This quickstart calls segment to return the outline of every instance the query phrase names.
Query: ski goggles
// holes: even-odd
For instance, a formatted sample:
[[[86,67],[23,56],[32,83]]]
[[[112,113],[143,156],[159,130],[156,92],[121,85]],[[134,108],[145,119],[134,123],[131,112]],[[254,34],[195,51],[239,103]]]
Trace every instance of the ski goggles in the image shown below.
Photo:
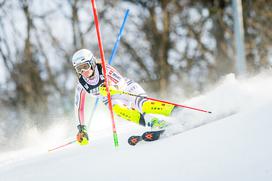
[[[80,74],[85,71],[87,71],[91,69],[93,70],[93,67],[91,63],[89,62],[91,61],[86,61],[88,62],[85,62],[76,66],[75,65],[76,72]]]

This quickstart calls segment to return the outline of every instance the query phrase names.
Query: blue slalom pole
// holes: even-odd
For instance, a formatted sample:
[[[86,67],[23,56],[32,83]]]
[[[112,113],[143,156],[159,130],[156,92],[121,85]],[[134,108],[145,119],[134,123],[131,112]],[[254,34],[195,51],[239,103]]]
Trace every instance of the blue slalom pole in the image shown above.
[[[111,65],[113,61],[113,59],[116,53],[121,37],[123,33],[124,27],[128,17],[129,11],[129,9],[127,9],[125,13],[125,16],[119,32],[118,35],[117,39],[114,45],[114,47],[111,53],[110,59],[109,60],[109,64]],[[93,107],[91,115],[89,120],[88,127],[89,129],[90,123],[93,117],[99,102],[99,98],[96,98],[94,107]]]
[[[129,12],[129,9],[127,9],[125,13],[125,16],[121,27],[116,41],[113,49],[111,53],[111,54],[109,61],[110,66],[112,62],[117,50],[122,34],[124,29],[125,23],[126,23]]]

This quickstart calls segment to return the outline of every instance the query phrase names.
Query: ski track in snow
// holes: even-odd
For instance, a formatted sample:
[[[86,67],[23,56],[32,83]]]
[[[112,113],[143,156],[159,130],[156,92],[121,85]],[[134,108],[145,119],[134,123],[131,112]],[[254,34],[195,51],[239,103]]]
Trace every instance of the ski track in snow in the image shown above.
[[[221,180],[272,180],[272,145],[270,140],[272,136],[271,128],[272,104],[272,72],[266,72],[251,78],[238,80],[231,74],[227,76],[208,92],[185,102],[179,103],[190,106],[202,108],[213,112],[212,114],[202,113],[186,109],[182,110],[173,121],[173,126],[167,133],[176,135],[150,143],[140,144],[134,147],[127,145],[127,139],[130,135],[142,133],[145,129],[123,121],[118,121],[117,125],[120,147],[116,149],[113,145],[110,121],[103,111],[98,111],[90,130],[91,141],[88,146],[80,146],[73,144],[61,149],[48,153],[47,149],[72,140],[76,132],[71,131],[69,135],[73,137],[65,137],[67,125],[54,125],[51,130],[41,134],[31,129],[25,139],[32,146],[26,146],[23,150],[1,152],[0,161],[0,181],[10,181],[25,180],[29,181],[58,180],[127,180],[212,180],[216,181]],[[100,116],[106,119],[101,120]]]

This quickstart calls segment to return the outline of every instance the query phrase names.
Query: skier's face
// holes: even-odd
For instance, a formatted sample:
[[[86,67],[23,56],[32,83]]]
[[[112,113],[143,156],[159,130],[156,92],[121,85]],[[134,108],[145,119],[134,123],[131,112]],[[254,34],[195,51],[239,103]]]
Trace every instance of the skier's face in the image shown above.
[[[88,78],[89,78],[93,75],[94,71],[93,72],[92,68],[87,69],[89,70],[82,71],[82,73],[81,73],[83,77]]]
[[[83,63],[75,67],[76,71],[84,77],[86,78],[90,78],[93,74],[94,72],[93,68],[89,62],[84,62],[86,63]]]

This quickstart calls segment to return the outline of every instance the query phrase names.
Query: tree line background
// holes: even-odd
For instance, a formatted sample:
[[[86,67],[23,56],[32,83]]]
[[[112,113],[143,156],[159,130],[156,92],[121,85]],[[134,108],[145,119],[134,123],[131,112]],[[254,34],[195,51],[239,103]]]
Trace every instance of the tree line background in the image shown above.
[[[233,27],[232,0],[110,0],[97,0],[102,37],[106,58],[109,57],[121,25],[126,8],[130,8],[130,15],[113,64],[124,75],[137,81],[151,93],[157,93],[160,98],[164,99],[176,96],[191,96],[204,90],[206,86],[217,81],[223,76],[229,73],[235,72],[235,47]],[[90,1],[74,0],[52,0],[48,1],[38,0],[0,0],[0,62],[1,70],[0,95],[0,107],[1,113],[0,128],[7,130],[12,129],[18,130],[24,124],[30,124],[43,128],[53,120],[47,116],[69,114],[73,120],[73,105],[74,87],[76,83],[76,76],[71,63],[71,58],[74,52],[81,48],[88,48],[99,58],[99,52]],[[272,0],[242,0],[243,9],[247,71],[250,75],[271,67],[272,17]]]

